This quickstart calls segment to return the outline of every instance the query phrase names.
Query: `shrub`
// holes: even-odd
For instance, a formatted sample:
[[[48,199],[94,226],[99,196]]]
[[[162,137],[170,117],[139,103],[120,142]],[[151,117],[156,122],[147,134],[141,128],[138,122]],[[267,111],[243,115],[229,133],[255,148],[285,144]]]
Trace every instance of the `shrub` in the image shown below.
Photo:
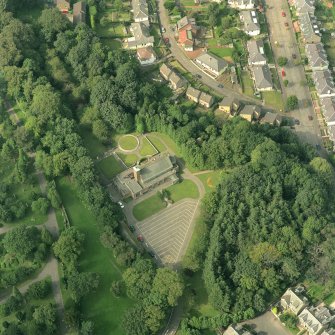
[[[38,299],[42,299],[46,297],[50,294],[51,290],[51,284],[50,280],[46,279],[32,284],[33,285],[30,285],[26,293],[29,298]]]
[[[48,209],[49,209],[50,204],[49,200],[43,197],[40,197],[40,198],[32,202],[32,203],[31,207],[33,212],[38,213],[43,215],[47,214]]]

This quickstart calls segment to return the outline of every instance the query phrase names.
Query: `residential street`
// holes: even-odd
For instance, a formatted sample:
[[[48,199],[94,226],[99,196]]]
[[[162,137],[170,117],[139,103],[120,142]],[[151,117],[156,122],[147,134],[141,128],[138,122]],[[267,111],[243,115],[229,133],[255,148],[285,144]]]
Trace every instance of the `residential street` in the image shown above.
[[[219,83],[214,79],[207,75],[203,72],[187,57],[183,51],[178,45],[174,37],[174,33],[170,27],[169,18],[167,11],[164,6],[164,0],[158,0],[158,13],[161,24],[167,31],[163,34],[164,37],[168,37],[170,42],[170,49],[171,53],[180,64],[188,71],[194,75],[201,75],[201,80],[204,84],[213,89],[218,93],[225,96],[232,96],[239,100],[243,102],[247,102],[260,105],[261,101],[260,100],[251,98],[243,94],[231,90],[227,88],[219,88],[218,85]]]
[[[294,53],[297,57],[296,61],[300,60],[300,55],[290,14],[288,4],[286,0],[266,0],[267,7],[266,12],[266,16],[269,27],[269,35],[273,49],[275,61],[278,57],[283,56],[288,58],[288,64],[284,67],[286,75],[284,79],[289,81],[288,87],[284,87],[283,83],[283,79],[281,75],[281,67],[277,67],[282,86],[284,98],[291,95],[296,95],[299,100],[299,109],[287,114],[300,121],[300,125],[295,126],[297,135],[304,141],[313,145],[322,144],[321,134],[318,122],[312,106],[311,98],[308,87],[300,85],[302,81],[306,81],[304,69],[302,65],[294,65],[292,56]],[[286,12],[286,17],[282,17],[282,11]],[[313,116],[313,120],[308,119],[309,115]],[[284,27],[287,21],[289,27]],[[275,47],[275,40],[279,44]]]

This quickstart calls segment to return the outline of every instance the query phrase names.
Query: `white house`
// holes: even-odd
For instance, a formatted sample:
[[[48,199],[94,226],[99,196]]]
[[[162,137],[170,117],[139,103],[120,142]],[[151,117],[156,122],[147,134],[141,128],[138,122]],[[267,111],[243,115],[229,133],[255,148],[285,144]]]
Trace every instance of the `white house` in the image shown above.
[[[233,8],[236,8],[242,10],[250,10],[254,8],[255,6],[255,0],[228,0],[228,5]]]

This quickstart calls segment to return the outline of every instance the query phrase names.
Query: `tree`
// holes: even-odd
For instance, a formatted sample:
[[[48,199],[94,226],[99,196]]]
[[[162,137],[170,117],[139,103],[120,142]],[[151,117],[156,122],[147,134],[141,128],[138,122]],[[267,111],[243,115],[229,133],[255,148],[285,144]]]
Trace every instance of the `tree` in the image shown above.
[[[49,295],[51,291],[51,284],[49,280],[43,280],[38,282],[37,282],[30,285],[27,291],[27,296],[33,299],[42,299]]]
[[[113,281],[111,285],[110,291],[117,297],[119,297],[121,295],[122,291],[122,282],[120,281]]]
[[[286,79],[285,78],[284,82],[283,82],[285,87],[287,87],[289,83],[290,82]]]
[[[61,199],[56,188],[56,185],[54,181],[48,183],[47,194],[47,196],[50,201],[52,207],[56,209],[60,208],[61,204]]]
[[[172,270],[168,268],[159,268],[154,279],[152,289],[152,294],[158,298],[166,302],[167,305],[172,306],[176,306],[178,298],[182,295],[184,288],[184,283],[182,277],[177,272]]]
[[[296,109],[298,106],[298,98],[294,95],[287,97],[286,106],[288,111],[290,111]]]
[[[37,324],[44,326],[50,334],[56,330],[56,315],[55,308],[49,303],[50,304],[42,305],[38,306],[35,310],[33,314],[33,317]]]
[[[75,227],[71,227],[64,230],[61,234],[57,242],[54,243],[53,248],[56,257],[59,258],[64,265],[69,268],[74,267],[75,263],[76,263],[78,258],[82,251],[82,245],[84,241],[84,235],[78,231]]]
[[[88,294],[93,290],[97,288],[99,283],[99,277],[97,274],[85,272],[80,273],[76,271],[74,271],[68,275],[68,289],[72,298],[75,302],[79,302],[81,298]]]
[[[170,12],[174,9],[176,5],[174,1],[173,1],[168,0],[164,2],[164,7]]]
[[[278,65],[282,67],[286,65],[288,61],[289,60],[285,57],[282,56],[278,58],[277,61]]]
[[[80,335],[93,335],[94,333],[94,325],[92,321],[83,321],[81,324]]]
[[[151,334],[147,325],[146,326],[145,317],[145,312],[143,306],[139,305],[136,305],[135,307],[127,311],[124,315],[122,322],[123,329],[125,330],[126,335],[147,335]]]
[[[34,213],[38,213],[43,215],[47,214],[50,204],[48,199],[43,197],[41,197],[34,201],[33,201],[31,206],[32,210]]]
[[[100,141],[105,142],[109,139],[109,130],[106,124],[101,120],[95,120],[92,125],[92,131],[93,133]]]

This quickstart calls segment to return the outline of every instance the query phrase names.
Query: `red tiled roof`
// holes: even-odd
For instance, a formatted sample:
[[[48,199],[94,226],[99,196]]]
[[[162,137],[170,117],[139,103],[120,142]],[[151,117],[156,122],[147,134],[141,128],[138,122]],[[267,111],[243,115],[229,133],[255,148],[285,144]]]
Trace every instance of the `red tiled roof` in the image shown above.
[[[189,30],[183,30],[179,31],[179,37],[178,41],[180,44],[187,45],[193,45],[192,34],[193,33]]]

